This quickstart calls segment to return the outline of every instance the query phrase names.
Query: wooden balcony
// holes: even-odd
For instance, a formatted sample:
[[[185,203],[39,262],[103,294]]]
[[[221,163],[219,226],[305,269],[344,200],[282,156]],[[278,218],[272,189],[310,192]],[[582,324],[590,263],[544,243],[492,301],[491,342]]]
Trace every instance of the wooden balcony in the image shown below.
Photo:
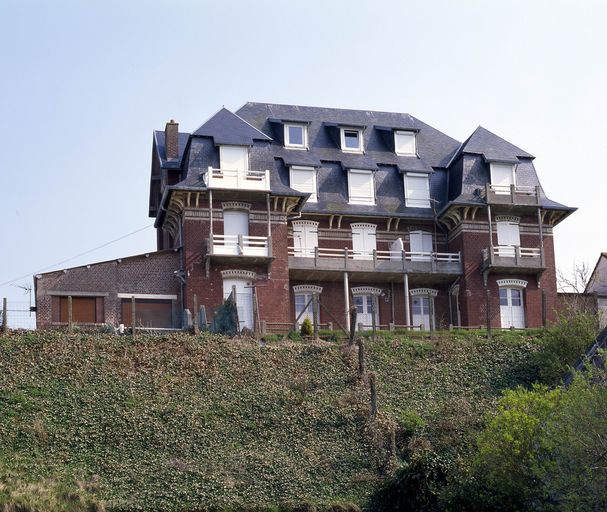
[[[533,187],[515,186],[516,185],[505,186],[486,184],[485,189],[485,197],[488,204],[523,206],[540,206],[540,186]]]
[[[290,247],[288,262],[290,272],[295,271],[298,276],[325,278],[331,273],[340,274],[346,271],[350,273],[368,274],[370,278],[375,279],[389,278],[406,274],[413,274],[441,276],[455,276],[461,274],[462,270],[460,253],[411,252],[405,251],[355,251],[351,249],[333,249],[327,248],[301,249]]]
[[[270,191],[270,170],[261,171],[247,170],[215,169],[209,166],[207,173],[203,176],[207,188],[212,189],[246,190],[261,191]]]
[[[484,271],[491,270],[496,272],[513,273],[536,273],[545,271],[545,265],[540,248],[525,248],[517,246],[496,246],[498,247],[487,248],[482,250],[482,265]]]

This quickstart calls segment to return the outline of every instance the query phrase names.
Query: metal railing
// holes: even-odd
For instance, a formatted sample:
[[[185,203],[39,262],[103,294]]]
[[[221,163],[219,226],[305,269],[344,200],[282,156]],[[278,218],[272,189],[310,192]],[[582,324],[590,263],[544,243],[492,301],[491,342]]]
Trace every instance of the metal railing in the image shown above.
[[[262,236],[232,235],[212,235],[211,241],[212,255],[232,255],[255,256],[269,256],[269,249],[270,245],[268,237]]]
[[[376,250],[368,251],[361,251],[348,248],[341,249],[329,248],[308,248],[288,247],[288,254],[290,258],[289,267],[293,268],[331,270],[340,270],[394,272],[426,272],[457,273],[461,272],[461,254],[457,253]]]
[[[222,169],[209,167],[204,179],[205,183],[208,188],[223,189],[232,189],[251,190],[270,191],[270,170],[261,171],[232,169]]]

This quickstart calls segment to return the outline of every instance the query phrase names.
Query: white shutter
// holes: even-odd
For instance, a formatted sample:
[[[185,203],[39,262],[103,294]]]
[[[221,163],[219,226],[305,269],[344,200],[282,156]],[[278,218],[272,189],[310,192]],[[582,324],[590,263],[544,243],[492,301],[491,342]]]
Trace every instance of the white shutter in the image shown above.
[[[429,180],[429,176],[420,174],[406,174],[405,179],[405,186],[406,206],[413,207],[430,207]]]
[[[431,253],[433,249],[432,244],[432,235],[433,234],[421,231],[415,231],[410,233],[410,245],[412,254],[411,259],[414,261],[426,261],[431,259]]]
[[[291,167],[290,172],[290,187],[298,191],[312,194],[308,200],[309,202],[317,202],[316,185],[316,172],[314,168],[298,167]]]
[[[395,139],[395,150],[396,154],[401,155],[416,155],[416,136],[414,132],[398,131],[394,133]]]
[[[520,235],[519,226],[517,223],[509,222],[497,222],[497,235],[499,256],[515,257],[515,251],[514,246],[520,246]]]
[[[224,221],[224,235],[228,236],[232,235],[235,236],[239,235],[248,236],[249,232],[249,217],[247,212],[244,211],[228,210],[223,211]]]
[[[296,256],[305,257],[314,257],[314,250],[318,245],[318,222],[308,221],[293,221],[294,252]]]
[[[349,202],[356,204],[374,204],[375,200],[374,193],[373,173],[370,171],[350,170],[348,174],[349,196]]]
[[[490,163],[491,177],[491,184],[499,188],[494,192],[498,193],[505,194],[510,194],[510,185],[515,184],[514,179],[513,164],[504,164]]]
[[[248,170],[248,147],[244,146],[220,146],[220,168],[226,170],[237,170],[241,171]]]
[[[352,233],[353,255],[354,259],[372,259],[372,253],[376,248],[376,226],[368,224],[351,224]]]

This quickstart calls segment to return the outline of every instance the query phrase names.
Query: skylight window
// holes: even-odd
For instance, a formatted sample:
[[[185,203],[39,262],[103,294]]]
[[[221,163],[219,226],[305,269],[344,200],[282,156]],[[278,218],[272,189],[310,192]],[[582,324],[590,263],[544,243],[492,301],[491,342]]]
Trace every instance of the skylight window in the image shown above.
[[[395,151],[397,155],[412,156],[416,156],[416,136],[415,132],[407,131],[394,131],[395,143]]]
[[[285,130],[285,146],[287,147],[305,149],[307,148],[307,126],[299,124],[285,124],[284,128]]]
[[[362,139],[363,141],[362,133],[362,129],[353,129],[341,128],[341,143],[342,151],[357,152],[363,152],[363,146]]]

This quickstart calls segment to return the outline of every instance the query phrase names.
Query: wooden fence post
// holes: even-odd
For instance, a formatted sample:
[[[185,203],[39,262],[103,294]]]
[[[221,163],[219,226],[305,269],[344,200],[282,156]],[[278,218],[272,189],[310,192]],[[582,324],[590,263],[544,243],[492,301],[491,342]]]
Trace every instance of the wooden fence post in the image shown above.
[[[7,299],[5,296],[3,299],[3,304],[2,325],[2,330],[3,334],[7,334],[8,332],[8,317],[7,313],[8,313]]]
[[[370,394],[371,406],[371,419],[373,420],[376,418],[378,409],[377,404],[376,380],[374,372],[370,372],[369,375]]]
[[[349,344],[352,345],[354,344],[354,338],[356,330],[357,310],[355,306],[352,306],[350,310],[350,327],[349,340]]]
[[[314,339],[318,339],[319,327],[319,315],[318,294],[314,292],[313,297],[313,331]]]
[[[73,328],[73,305],[72,296],[68,296],[68,331],[72,332]]]
[[[358,346],[359,350],[358,354],[359,366],[359,376],[361,377],[363,376],[365,372],[364,351],[364,338],[365,337],[361,336],[358,339]]]
[[[376,308],[377,296],[373,295],[371,297],[371,302],[372,324],[372,341],[375,342],[376,338]]]
[[[491,322],[490,299],[490,291],[488,287],[486,289],[486,311],[487,333],[487,337],[490,341],[492,337]]]
[[[136,335],[136,301],[134,296],[132,296],[131,301],[131,308],[132,310],[131,314],[132,332],[132,336],[135,337]]]

